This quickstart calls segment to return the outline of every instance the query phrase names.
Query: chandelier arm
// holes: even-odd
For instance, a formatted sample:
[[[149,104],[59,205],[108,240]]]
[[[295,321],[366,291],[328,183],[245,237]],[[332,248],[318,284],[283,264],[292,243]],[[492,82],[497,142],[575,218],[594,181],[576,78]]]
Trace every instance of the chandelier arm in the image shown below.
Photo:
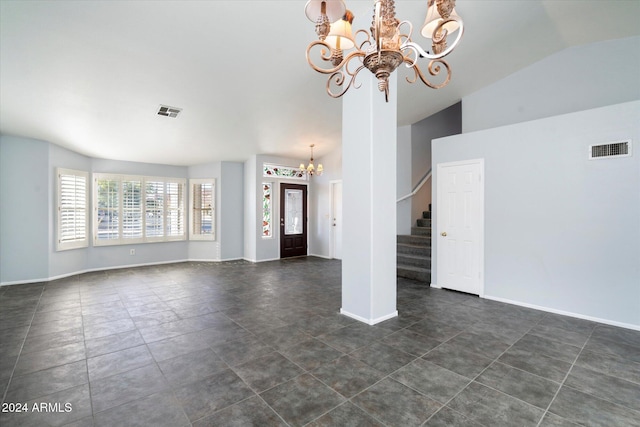
[[[369,32],[363,29],[357,30],[354,36],[354,40],[357,39],[360,34],[363,34],[366,38],[355,48],[361,51],[365,51],[365,46],[371,46],[372,44],[371,36]],[[357,42],[356,40],[356,44],[357,46]]]
[[[363,64],[356,69],[356,70],[352,72],[347,70],[346,74],[344,70],[340,70],[333,73],[329,77],[327,81],[326,89],[329,96],[333,98],[338,98],[344,95],[348,91],[350,87],[355,86],[355,79],[357,75],[361,70],[365,68]],[[332,81],[337,87],[342,87],[347,79],[347,73],[350,77],[347,84],[341,91],[337,92],[333,92],[331,89],[331,85]]]
[[[433,89],[439,89],[445,86],[450,82],[451,76],[451,70],[449,65],[445,60],[439,59],[430,61],[427,68],[430,75],[435,76],[439,75],[444,67],[446,71],[446,78],[441,84],[435,84],[428,81],[419,67],[412,58],[405,56],[404,61],[409,67],[413,69],[415,74],[413,79],[406,78],[407,82],[411,83],[415,83],[418,77],[427,86]]]
[[[433,35],[434,44],[441,41],[446,38],[447,30],[443,28],[445,24],[455,21],[460,25],[457,36],[453,43],[442,52],[438,54],[430,54],[424,50],[421,46],[414,42],[407,40],[400,49],[403,50],[410,47],[414,49],[418,52],[418,56],[433,60],[441,59],[451,53],[461,40],[464,30],[464,26],[463,21],[454,17],[451,17],[440,22],[434,30]],[[440,29],[442,30],[439,36],[438,33]]]
[[[399,23],[397,28],[398,28],[399,35],[400,39],[402,42],[401,46],[404,46],[406,43],[411,42],[412,38],[413,29],[413,25],[410,21],[404,20]],[[403,33],[399,31],[405,25],[409,27],[408,35]]]
[[[314,47],[319,45],[325,47],[330,51],[332,47],[323,41],[317,40],[309,44],[307,48],[306,55],[307,61],[311,68],[318,72],[325,74],[330,74],[338,72],[339,70],[353,58],[359,56],[364,56],[364,52],[358,50],[351,52],[343,58],[341,62],[334,66],[330,68],[323,68],[317,65],[312,61],[310,56],[310,52]],[[330,62],[332,58],[330,54],[329,54],[323,49],[321,52],[321,59],[324,61]]]

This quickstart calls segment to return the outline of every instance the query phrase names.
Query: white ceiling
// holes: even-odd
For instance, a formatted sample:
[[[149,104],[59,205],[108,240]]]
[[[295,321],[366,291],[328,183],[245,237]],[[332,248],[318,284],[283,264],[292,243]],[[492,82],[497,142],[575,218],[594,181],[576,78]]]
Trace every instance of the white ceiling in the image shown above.
[[[45,140],[92,157],[178,165],[189,165],[217,161],[243,161],[255,153],[307,158],[311,142],[316,144],[316,158],[341,144],[341,101],[325,94],[326,77],[313,71],[305,61],[305,46],[316,38],[313,25],[304,15],[305,0],[265,1],[0,1],[0,133]],[[456,10],[465,22],[465,35],[459,47],[447,58],[453,71],[451,84],[441,90],[431,90],[421,84],[398,81],[399,126],[414,123],[459,101],[463,97],[550,54],[571,46],[640,34],[640,0],[458,0]],[[414,22],[417,33],[426,13],[426,0],[406,1],[396,1],[397,18]],[[355,14],[354,29],[369,29],[373,0],[347,0],[347,5]],[[178,120],[155,115],[160,103],[184,109]],[[426,40],[414,35],[414,39],[427,48]],[[593,66],[602,66],[595,57]]]

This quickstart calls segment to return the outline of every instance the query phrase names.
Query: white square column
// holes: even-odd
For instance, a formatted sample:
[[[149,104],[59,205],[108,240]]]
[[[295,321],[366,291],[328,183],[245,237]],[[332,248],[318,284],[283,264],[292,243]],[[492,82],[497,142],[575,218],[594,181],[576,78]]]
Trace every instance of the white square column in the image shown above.
[[[342,145],[343,155],[343,245],[342,272],[342,314],[372,325],[397,316],[396,293],[396,156],[397,134],[397,76],[394,72],[389,79],[389,102],[385,102],[385,94],[378,89],[378,80],[365,68],[356,78],[361,87],[352,87],[343,97]]]

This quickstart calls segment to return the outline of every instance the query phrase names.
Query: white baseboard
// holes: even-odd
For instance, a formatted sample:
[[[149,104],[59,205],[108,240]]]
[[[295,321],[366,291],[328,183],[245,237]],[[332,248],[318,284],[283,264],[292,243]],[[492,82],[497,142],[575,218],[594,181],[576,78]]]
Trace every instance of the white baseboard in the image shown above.
[[[1,282],[0,286],[6,286],[24,284],[48,282],[86,273],[105,271],[129,268],[158,265],[172,264],[192,261],[185,258],[185,260],[172,260],[168,261],[144,263],[123,265],[117,266],[103,267],[80,270],[55,276],[51,276],[46,278],[36,279],[31,279],[7,282]]]
[[[252,259],[244,257],[243,258],[239,258],[248,261],[248,262],[257,263],[265,262],[274,261],[280,260],[280,258],[263,259],[261,260]]]
[[[505,298],[489,296],[485,295],[484,298],[495,301],[538,310],[581,319],[629,329],[640,331],[640,325],[637,325],[600,318],[572,312],[565,311],[537,305],[506,299]]]
[[[368,319],[358,315],[349,312],[341,308],[340,313],[346,316],[367,324],[370,325],[374,325],[398,316],[398,312],[397,310],[390,314],[373,319]]]
[[[636,325],[592,316],[551,308],[508,299],[499,297],[491,296],[484,294],[479,297],[508,304],[530,308],[546,312],[563,315],[576,318],[587,320],[618,327],[640,331],[640,325]],[[431,283],[430,286],[434,288],[443,289],[435,283]]]
[[[326,259],[330,260],[334,259],[336,259],[329,256],[316,254],[310,254],[307,256],[311,256]]]

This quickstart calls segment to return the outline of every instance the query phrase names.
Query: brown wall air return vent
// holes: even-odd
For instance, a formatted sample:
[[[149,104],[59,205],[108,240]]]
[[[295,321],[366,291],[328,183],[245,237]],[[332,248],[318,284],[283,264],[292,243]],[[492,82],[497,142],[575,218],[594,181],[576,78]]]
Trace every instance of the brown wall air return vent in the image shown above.
[[[627,140],[625,141],[621,141],[613,142],[602,144],[594,144],[589,146],[589,159],[597,159],[617,157],[626,157],[631,156],[631,146],[631,140]]]

